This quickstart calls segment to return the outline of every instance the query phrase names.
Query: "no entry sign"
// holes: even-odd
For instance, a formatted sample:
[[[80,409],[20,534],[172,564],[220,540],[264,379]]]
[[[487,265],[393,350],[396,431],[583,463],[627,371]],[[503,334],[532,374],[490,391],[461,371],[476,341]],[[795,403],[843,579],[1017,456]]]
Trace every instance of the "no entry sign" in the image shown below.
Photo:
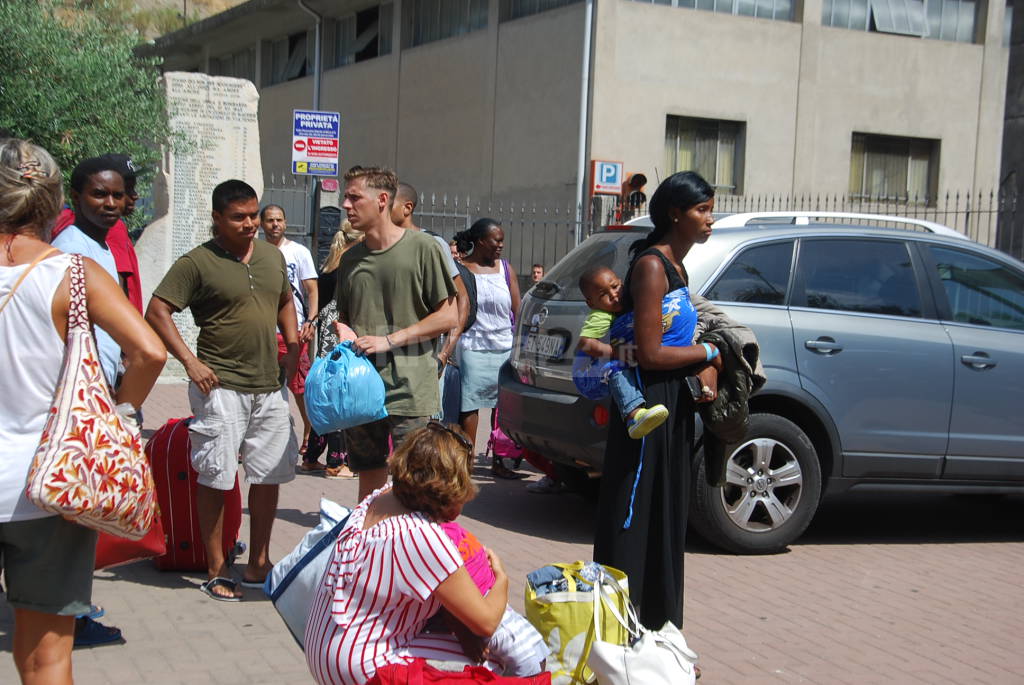
[[[292,173],[299,175],[337,176],[339,163],[340,137],[340,114],[336,112],[329,112],[306,110],[293,110]]]

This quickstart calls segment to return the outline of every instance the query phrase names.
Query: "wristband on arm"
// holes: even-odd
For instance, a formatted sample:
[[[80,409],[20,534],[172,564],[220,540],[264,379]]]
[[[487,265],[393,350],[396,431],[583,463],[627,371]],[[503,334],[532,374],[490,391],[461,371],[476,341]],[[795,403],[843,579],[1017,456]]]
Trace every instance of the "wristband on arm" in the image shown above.
[[[705,361],[707,362],[712,360],[720,354],[720,351],[715,347],[713,347],[708,343],[705,342],[700,344],[705,348],[706,357]]]

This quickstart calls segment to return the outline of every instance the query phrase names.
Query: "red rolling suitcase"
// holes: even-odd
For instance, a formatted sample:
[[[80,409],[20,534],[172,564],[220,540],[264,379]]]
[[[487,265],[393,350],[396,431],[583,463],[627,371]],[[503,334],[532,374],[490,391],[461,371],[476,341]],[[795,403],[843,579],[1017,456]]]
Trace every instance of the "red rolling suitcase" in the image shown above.
[[[166,554],[154,558],[159,570],[207,571],[207,561],[205,548],[202,542],[197,513],[196,494],[198,473],[190,465],[190,441],[189,428],[190,419],[171,419],[153,434],[144,448],[152,467],[161,513],[161,521],[166,538]],[[233,562],[235,556],[244,550],[244,545],[238,541],[242,513],[240,488],[236,477],[235,487],[226,494],[224,515],[223,536],[224,551],[229,564]]]

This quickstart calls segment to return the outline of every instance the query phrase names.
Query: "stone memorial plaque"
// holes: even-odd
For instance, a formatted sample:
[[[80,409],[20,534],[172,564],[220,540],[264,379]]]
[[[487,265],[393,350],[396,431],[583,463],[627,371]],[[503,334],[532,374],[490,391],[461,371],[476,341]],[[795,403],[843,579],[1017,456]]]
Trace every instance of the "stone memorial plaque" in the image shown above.
[[[170,151],[165,150],[163,163],[154,185],[154,204],[158,218],[145,229],[136,246],[140,267],[144,302],[148,303],[153,291],[178,257],[211,238],[211,195],[214,187],[224,180],[239,179],[250,184],[262,198],[263,182],[258,122],[258,91],[249,80],[182,72],[169,72],[164,75],[171,129],[175,132],[178,141]],[[188,310],[173,317],[185,341],[194,351],[198,330]],[[170,358],[164,375],[184,376],[183,368]]]

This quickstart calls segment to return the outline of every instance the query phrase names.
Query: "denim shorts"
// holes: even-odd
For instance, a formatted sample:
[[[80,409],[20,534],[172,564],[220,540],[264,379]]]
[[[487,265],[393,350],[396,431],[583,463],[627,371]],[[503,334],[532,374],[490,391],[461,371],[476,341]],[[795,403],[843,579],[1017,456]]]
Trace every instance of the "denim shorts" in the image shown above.
[[[95,531],[70,522],[60,516],[47,516],[42,518],[0,523],[0,566],[3,570],[7,601],[15,608],[65,616],[73,616],[88,613],[90,607],[97,535]]]

